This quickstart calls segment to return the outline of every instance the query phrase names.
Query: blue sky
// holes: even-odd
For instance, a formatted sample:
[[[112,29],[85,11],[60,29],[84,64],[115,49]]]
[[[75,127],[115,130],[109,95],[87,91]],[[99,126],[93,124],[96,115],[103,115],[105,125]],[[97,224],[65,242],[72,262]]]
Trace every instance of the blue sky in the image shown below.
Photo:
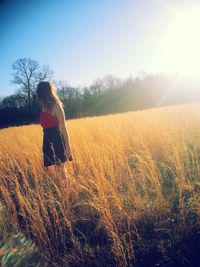
[[[14,91],[20,87],[11,84],[12,76],[12,63],[19,58],[28,57],[37,61],[42,65],[47,63],[54,72],[54,79],[66,81],[73,86],[86,86],[91,84],[95,79],[100,78],[107,74],[112,74],[120,78],[126,78],[131,75],[136,75],[139,71],[156,72],[163,71],[162,60],[158,60],[159,45],[167,29],[173,24],[176,17],[174,10],[178,10],[182,11],[196,6],[198,1],[170,0],[166,1],[150,0],[73,0],[69,1],[65,0],[45,0],[41,1],[37,0],[33,1],[27,0],[4,0],[0,2],[0,96],[11,95]]]

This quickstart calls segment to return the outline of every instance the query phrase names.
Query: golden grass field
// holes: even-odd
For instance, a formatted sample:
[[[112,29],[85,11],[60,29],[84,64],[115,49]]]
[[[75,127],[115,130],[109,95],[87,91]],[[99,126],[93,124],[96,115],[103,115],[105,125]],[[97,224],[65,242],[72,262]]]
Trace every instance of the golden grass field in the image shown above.
[[[74,162],[67,162],[68,180],[64,180],[53,170],[51,175],[46,173],[43,167],[42,150],[42,138],[43,132],[40,125],[33,125],[7,128],[0,130],[0,189],[1,211],[0,224],[2,232],[23,232],[27,239],[31,239],[35,244],[37,249],[43,256],[46,262],[39,266],[86,266],[155,266],[191,266],[190,265],[174,265],[178,262],[188,262],[192,257],[184,251],[191,251],[192,246],[189,242],[191,236],[196,237],[199,232],[200,204],[200,103],[193,103],[131,112],[67,120],[66,124],[69,132]],[[192,260],[199,260],[194,247]],[[188,247],[182,250],[178,245],[187,243]],[[165,262],[172,265],[158,265]],[[186,242],[180,238],[187,237]],[[62,181],[62,187],[58,181]]]

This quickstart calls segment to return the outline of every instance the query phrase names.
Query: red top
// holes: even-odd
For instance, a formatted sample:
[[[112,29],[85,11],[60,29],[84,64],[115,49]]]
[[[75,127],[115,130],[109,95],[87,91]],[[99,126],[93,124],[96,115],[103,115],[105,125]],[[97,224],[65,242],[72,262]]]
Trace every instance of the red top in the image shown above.
[[[49,110],[50,111],[46,112],[42,111],[40,114],[40,123],[43,128],[50,128],[56,126],[60,125],[59,124],[59,121],[57,117],[51,115],[51,110],[53,109],[54,103]]]

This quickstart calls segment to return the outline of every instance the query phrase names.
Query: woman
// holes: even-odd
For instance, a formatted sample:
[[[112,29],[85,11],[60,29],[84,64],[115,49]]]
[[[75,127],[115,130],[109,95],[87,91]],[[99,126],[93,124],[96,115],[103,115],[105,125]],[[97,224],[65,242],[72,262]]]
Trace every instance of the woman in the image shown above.
[[[57,94],[53,84],[47,81],[41,81],[37,86],[36,97],[39,102],[42,106],[42,110],[40,114],[40,123],[43,128],[43,148],[42,146],[43,154],[44,165],[47,171],[49,166],[54,165],[60,173],[66,177],[66,170],[64,164],[67,160],[73,160],[71,150],[69,137],[67,129],[65,122],[65,114],[63,109],[63,105]]]

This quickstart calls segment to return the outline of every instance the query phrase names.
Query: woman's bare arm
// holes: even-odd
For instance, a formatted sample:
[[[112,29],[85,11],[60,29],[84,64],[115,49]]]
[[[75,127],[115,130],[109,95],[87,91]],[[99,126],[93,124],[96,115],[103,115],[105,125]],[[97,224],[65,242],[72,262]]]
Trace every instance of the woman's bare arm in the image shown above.
[[[61,128],[64,138],[65,142],[67,148],[71,150],[70,145],[70,141],[68,132],[66,124],[66,120],[64,111],[62,107],[58,104],[57,103],[54,107],[54,110],[55,114],[57,117],[59,121],[59,124]]]

